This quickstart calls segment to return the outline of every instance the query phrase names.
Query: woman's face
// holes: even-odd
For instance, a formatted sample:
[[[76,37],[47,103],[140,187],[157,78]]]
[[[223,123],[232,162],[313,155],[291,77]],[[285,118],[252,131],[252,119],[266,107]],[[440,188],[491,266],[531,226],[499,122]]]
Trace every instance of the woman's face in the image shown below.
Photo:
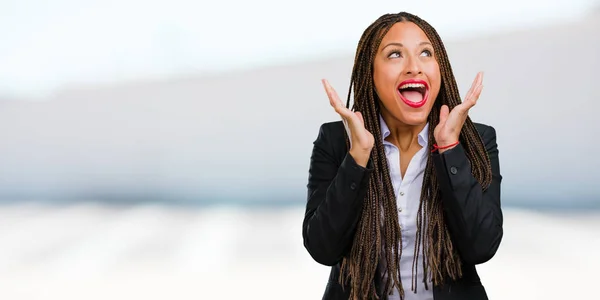
[[[400,22],[393,25],[384,37],[377,51],[374,62],[374,82],[377,93],[381,101],[382,114],[392,117],[406,125],[420,125],[425,123],[439,92],[441,83],[440,71],[431,42],[423,31],[415,24],[411,22]]]

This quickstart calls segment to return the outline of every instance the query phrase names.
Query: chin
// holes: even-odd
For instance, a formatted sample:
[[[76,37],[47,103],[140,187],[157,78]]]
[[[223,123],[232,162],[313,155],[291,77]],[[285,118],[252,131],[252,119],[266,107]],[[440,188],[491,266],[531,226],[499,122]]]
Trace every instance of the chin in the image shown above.
[[[407,125],[414,126],[416,126],[424,124],[428,121],[428,114],[402,114],[400,118],[398,118],[401,122]]]
[[[430,112],[432,108],[430,103],[425,104],[419,108],[415,108],[407,106],[401,99],[396,99],[397,106],[395,111],[393,114],[395,118],[405,124],[414,126],[421,125],[427,122]]]

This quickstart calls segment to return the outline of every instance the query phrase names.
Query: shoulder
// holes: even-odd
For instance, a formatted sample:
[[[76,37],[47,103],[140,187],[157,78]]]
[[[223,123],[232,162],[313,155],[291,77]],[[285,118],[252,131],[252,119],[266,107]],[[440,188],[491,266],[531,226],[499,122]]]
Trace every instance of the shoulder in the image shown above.
[[[488,124],[474,122],[473,124],[481,137],[483,141],[486,146],[491,143],[495,143],[496,139],[496,129],[492,126]]]
[[[344,125],[341,120],[339,121],[327,122],[320,125],[318,135],[315,141],[314,140],[314,145],[326,151],[331,155],[337,158],[343,157],[346,150],[345,131]]]
[[[329,136],[334,135],[343,135],[344,127],[342,122],[341,120],[339,121],[328,122],[321,124],[319,134],[326,134]]]
[[[327,142],[335,144],[339,140],[344,141],[344,130],[345,132],[344,126],[341,120],[339,121],[327,122],[320,125],[317,141],[322,140],[327,140]]]

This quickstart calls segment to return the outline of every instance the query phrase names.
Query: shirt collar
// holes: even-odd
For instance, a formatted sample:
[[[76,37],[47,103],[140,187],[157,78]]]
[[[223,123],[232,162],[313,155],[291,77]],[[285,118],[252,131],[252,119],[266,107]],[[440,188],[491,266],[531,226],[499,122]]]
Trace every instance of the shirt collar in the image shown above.
[[[429,124],[428,121],[418,136],[418,142],[422,147],[426,148],[428,144],[428,132]],[[382,141],[385,143],[383,144],[388,143],[384,140],[390,135],[390,131],[389,128],[380,113],[379,117],[380,121],[380,129],[382,137]]]

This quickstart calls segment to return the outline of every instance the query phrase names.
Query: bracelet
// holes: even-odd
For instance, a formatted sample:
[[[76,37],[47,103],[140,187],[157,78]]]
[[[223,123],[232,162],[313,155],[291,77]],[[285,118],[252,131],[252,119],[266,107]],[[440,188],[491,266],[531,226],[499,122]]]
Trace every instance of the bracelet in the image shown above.
[[[433,148],[435,148],[431,151],[432,153],[439,149],[446,149],[454,146],[460,143],[458,142],[460,141],[455,141],[457,142],[444,146],[439,146],[436,144],[433,145]]]

